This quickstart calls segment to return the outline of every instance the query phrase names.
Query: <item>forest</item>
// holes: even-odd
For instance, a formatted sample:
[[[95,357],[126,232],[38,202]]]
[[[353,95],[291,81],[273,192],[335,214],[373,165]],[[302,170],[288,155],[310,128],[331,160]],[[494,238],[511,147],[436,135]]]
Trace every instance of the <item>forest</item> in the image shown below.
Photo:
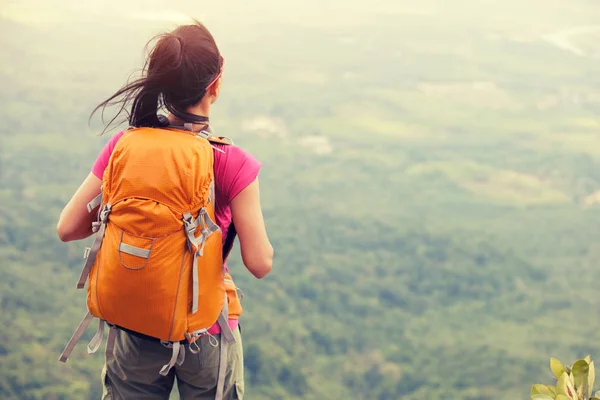
[[[85,293],[75,289],[88,240],[64,244],[55,235],[58,216],[106,141],[126,125],[113,126],[102,136],[104,126],[99,114],[89,120],[91,109],[115,91],[143,64],[143,47],[153,35],[195,18],[208,25],[226,59],[222,96],[214,106],[210,125],[261,160],[261,196],[267,228],[276,254],[271,275],[258,281],[243,267],[237,246],[229,269],[244,293],[242,317],[246,398],[253,400],[323,399],[348,400],[511,400],[528,398],[532,384],[553,381],[547,365],[551,356],[568,363],[585,356],[600,357],[600,268],[600,4],[587,0],[528,1],[426,0],[417,3],[406,0],[277,2],[266,0],[197,4],[187,0],[166,2],[137,0],[94,2],[24,0],[0,3],[0,184],[0,398],[10,400],[75,400],[100,398],[103,352],[87,356],[84,342],[95,334],[91,327],[65,365],[57,357],[85,312]]]

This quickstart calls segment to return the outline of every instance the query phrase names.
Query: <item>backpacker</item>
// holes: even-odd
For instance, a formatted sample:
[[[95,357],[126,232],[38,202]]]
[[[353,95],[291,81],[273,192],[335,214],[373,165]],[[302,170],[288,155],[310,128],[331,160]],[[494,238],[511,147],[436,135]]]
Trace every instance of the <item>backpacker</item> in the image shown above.
[[[165,376],[175,364],[181,365],[185,357],[184,341],[190,343],[189,350],[195,352],[193,342],[218,322],[221,329],[221,362],[218,379],[217,400],[222,396],[227,348],[235,339],[228,324],[229,310],[228,293],[238,316],[241,309],[233,281],[225,269],[221,230],[215,222],[214,161],[212,142],[228,143],[210,136],[210,131],[204,130],[197,135],[188,131],[192,126],[186,123],[184,128],[130,128],[117,142],[103,176],[101,194],[87,206],[91,213],[97,208],[98,217],[93,227],[96,237],[91,248],[86,249],[86,261],[76,288],[84,288],[87,279],[87,313],[58,360],[65,362],[93,318],[99,318],[98,331],[88,346],[88,353],[96,353],[102,341],[106,322],[110,327],[107,343],[107,355],[111,357],[116,329],[121,328],[159,339],[164,345],[173,349],[172,357],[159,372]]]

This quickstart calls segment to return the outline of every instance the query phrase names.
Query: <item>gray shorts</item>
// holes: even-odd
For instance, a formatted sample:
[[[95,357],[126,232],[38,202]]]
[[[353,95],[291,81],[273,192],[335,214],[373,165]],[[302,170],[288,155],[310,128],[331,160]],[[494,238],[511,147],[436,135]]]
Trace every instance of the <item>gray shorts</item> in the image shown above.
[[[171,359],[172,350],[165,347],[159,342],[144,339],[119,330],[115,339],[113,357],[107,357],[102,373],[103,393],[102,400],[168,400],[176,379],[181,400],[215,400],[220,357],[220,346],[214,346],[216,338],[220,344],[220,335],[215,335],[211,345],[208,336],[201,337],[196,342],[201,350],[198,354],[193,354],[186,343],[185,362],[180,366],[174,366],[167,376],[160,376],[160,368]],[[244,389],[243,350],[239,327],[233,331],[236,342],[227,348],[227,369],[223,396],[223,400],[244,399]]]

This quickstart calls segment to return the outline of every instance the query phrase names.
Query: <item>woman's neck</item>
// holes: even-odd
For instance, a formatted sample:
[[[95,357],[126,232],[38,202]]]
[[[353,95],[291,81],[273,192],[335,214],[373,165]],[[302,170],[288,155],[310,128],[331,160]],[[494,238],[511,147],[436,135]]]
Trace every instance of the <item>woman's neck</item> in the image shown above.
[[[201,102],[194,106],[189,107],[186,111],[191,114],[204,117],[209,118],[210,104],[203,104],[206,102]],[[168,114],[169,123],[172,125],[183,126],[186,121],[182,120],[171,113]],[[208,125],[208,119],[206,123],[196,123],[192,125],[192,131],[199,131],[207,125]]]

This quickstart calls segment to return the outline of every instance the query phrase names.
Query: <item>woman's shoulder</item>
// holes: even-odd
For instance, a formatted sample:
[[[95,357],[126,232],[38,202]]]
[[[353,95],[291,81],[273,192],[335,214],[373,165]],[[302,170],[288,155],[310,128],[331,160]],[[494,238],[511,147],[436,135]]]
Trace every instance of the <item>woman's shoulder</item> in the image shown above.
[[[242,190],[256,179],[262,165],[260,161],[248,151],[236,145],[232,145],[214,144],[214,167],[215,181],[218,188],[223,191],[227,204]]]
[[[97,156],[97,157],[92,166],[92,171],[97,178],[102,179],[104,171],[107,167],[108,163],[116,144],[126,131],[124,130],[116,133],[107,141]]]
[[[240,164],[244,165],[247,164],[260,166],[261,162],[252,154],[247,150],[239,146],[232,144],[227,144],[213,143],[215,162],[215,164],[220,164],[224,163],[231,164]]]

